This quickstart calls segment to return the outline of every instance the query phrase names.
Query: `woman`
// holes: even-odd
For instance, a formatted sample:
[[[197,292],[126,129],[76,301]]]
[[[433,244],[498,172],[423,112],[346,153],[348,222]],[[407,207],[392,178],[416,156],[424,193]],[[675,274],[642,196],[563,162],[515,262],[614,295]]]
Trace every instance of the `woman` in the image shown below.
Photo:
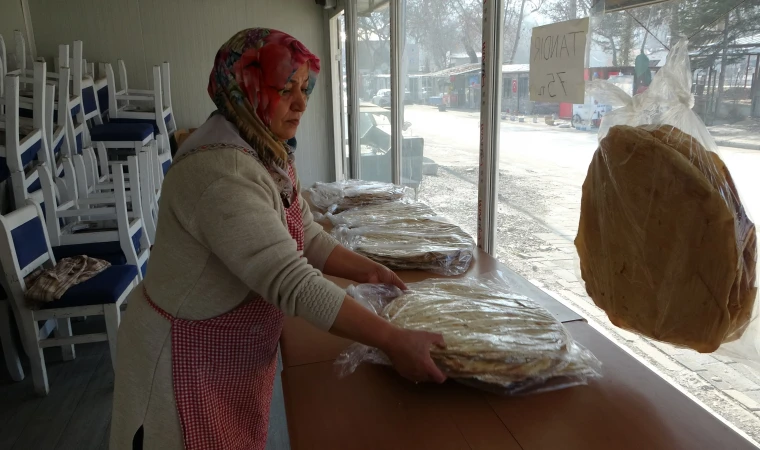
[[[322,276],[321,272],[363,283],[388,283],[405,288],[399,278],[388,269],[342,247],[318,226],[301,196],[294,165],[296,132],[319,71],[319,60],[294,38],[276,30],[251,29],[238,32],[218,51],[207,89],[218,110],[183,143],[164,182],[156,240],[145,281],[131,296],[119,336],[111,438],[111,449],[261,449],[265,446],[278,343],[285,314],[303,317],[319,328],[384,350],[402,375],[416,382],[445,380],[430,358],[430,346],[444,344],[440,335],[397,329],[367,310]]]

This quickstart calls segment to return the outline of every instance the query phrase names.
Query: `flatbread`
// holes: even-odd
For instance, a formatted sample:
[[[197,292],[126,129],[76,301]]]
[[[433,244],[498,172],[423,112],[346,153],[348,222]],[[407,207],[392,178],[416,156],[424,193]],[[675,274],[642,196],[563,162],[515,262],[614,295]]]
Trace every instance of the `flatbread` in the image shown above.
[[[472,260],[475,247],[474,239],[459,227],[435,217],[424,217],[422,218],[399,218],[368,226],[351,229],[345,226],[339,226],[333,230],[333,234],[344,246],[366,257],[395,270],[424,270],[449,276],[462,274],[468,269]]]
[[[394,201],[376,205],[364,206],[352,209],[333,215],[328,215],[331,222],[335,225],[345,225],[351,228],[380,224],[406,218],[416,218],[431,217],[436,215],[432,208],[422,202]]]
[[[446,344],[446,349],[434,348],[430,352],[437,365],[450,377],[470,379],[501,386],[512,386],[529,380],[540,382],[556,377],[591,376],[595,371],[588,365],[594,361],[588,352],[577,346],[565,329],[548,311],[526,297],[508,292],[489,282],[477,282],[465,279],[425,282],[410,286],[411,291],[394,300],[383,310],[382,315],[392,323],[402,328],[442,333]]]
[[[690,137],[671,127],[639,128],[616,126],[611,129],[595,154],[584,183],[579,230],[575,243],[580,257],[582,274],[589,295],[608,315],[613,324],[636,331],[652,338],[692,348],[701,352],[713,352],[730,336],[746,326],[755,296],[747,286],[754,285],[754,263],[748,266],[745,261],[754,258],[754,247],[749,251],[749,241],[754,240],[754,225],[747,227],[746,240],[737,239],[737,214],[745,217],[725,164]],[[741,264],[747,266],[744,280],[740,279]]]
[[[728,306],[731,322],[724,343],[738,339],[749,324],[757,293],[756,282],[756,257],[757,247],[755,226],[749,218],[740,200],[739,194],[728,168],[718,154],[706,150],[696,139],[674,127],[664,126],[651,130],[654,137],[671,146],[690,161],[700,171],[726,202],[735,216],[734,223],[738,249],[742,259],[737,266],[737,274],[728,299]]]
[[[408,196],[408,188],[387,183],[358,180],[350,180],[332,183],[318,183],[310,190],[311,200],[315,207],[327,212],[337,213],[361,206],[375,205],[403,199]]]

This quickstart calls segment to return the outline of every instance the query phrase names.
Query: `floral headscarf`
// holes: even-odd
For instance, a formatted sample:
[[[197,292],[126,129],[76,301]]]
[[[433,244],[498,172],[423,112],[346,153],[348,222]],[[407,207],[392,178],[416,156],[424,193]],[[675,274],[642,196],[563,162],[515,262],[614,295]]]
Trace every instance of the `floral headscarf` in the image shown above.
[[[288,34],[275,30],[260,28],[252,28],[238,32],[221,47],[215,58],[214,66],[209,78],[208,92],[221,114],[238,128],[241,136],[254,150],[260,162],[266,167],[280,190],[280,194],[287,207],[295,193],[295,187],[288,176],[287,167],[294,158],[294,148],[276,137],[270,130],[272,111],[280,100],[282,92],[294,73],[304,64],[309,64],[309,79],[307,95],[312,93],[320,67],[320,61],[300,42]]]

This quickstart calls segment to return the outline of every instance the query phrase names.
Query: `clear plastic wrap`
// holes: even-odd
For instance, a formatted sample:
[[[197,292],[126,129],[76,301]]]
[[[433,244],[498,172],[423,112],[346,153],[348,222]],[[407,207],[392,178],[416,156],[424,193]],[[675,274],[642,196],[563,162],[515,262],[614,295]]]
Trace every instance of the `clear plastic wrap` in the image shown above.
[[[459,275],[465,273],[471,264],[475,247],[474,239],[459,227],[436,217],[424,217],[422,218],[402,218],[389,220],[383,223],[354,228],[343,225],[336,227],[332,233],[344,246],[394,270],[423,270],[447,276]]]
[[[613,324],[655,339],[705,352],[720,351],[738,358],[760,360],[756,343],[759,339],[756,268],[757,245],[755,227],[744,209],[728,169],[718,155],[715,143],[701,119],[692,111],[691,74],[687,41],[682,41],[671,50],[665,65],[655,76],[648,90],[632,98],[614,86],[595,81],[590,87],[594,96],[606,102],[623,106],[604,116],[599,133],[600,145],[594,156],[584,183],[579,230],[575,243],[580,257],[581,274],[590,296],[608,315]]]
[[[350,228],[379,224],[406,218],[418,218],[433,217],[437,215],[430,207],[423,203],[400,200],[376,205],[364,206],[344,211],[337,214],[326,213],[325,218],[335,226],[344,225]]]
[[[349,180],[330,183],[317,183],[309,190],[312,204],[322,211],[335,214],[343,211],[361,206],[374,205],[411,198],[409,188],[388,183],[357,180]]]
[[[507,285],[490,279],[465,278],[453,280],[430,280],[409,285],[409,292],[403,292],[392,286],[364,285],[349,288],[347,293],[387,320],[402,328],[442,333],[447,348],[431,348],[431,355],[437,366],[450,378],[471,386],[506,395],[516,395],[549,391],[582,384],[601,375],[601,363],[587,350],[575,342],[563,326],[546,310],[528,298],[511,292]],[[336,361],[339,377],[353,373],[360,363],[390,364],[388,358],[378,349],[354,343]]]

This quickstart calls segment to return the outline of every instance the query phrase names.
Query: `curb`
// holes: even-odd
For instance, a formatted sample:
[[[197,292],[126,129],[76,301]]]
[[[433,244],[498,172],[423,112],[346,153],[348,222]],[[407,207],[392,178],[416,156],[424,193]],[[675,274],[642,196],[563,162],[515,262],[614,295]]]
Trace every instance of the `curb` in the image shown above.
[[[736,142],[728,140],[716,140],[716,145],[724,147],[728,147],[741,149],[752,150],[760,150],[760,144],[753,144],[740,142]]]

